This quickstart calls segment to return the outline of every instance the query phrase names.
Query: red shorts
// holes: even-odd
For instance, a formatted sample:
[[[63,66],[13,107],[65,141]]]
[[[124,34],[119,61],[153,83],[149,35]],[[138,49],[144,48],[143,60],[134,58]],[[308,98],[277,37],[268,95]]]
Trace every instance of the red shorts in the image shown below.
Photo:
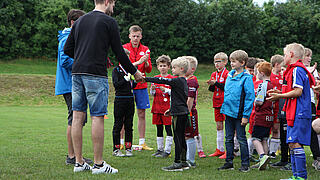
[[[193,113],[191,117],[190,116],[191,126],[187,125],[185,132],[185,137],[192,138],[196,136],[198,136],[199,132],[198,131],[198,115],[196,110],[195,112],[191,112]]]
[[[215,121],[218,122],[225,121],[225,115],[220,113],[221,108],[214,108]]]
[[[164,116],[163,114],[157,113],[153,113],[152,124],[157,125],[171,125],[172,123],[171,116]]]

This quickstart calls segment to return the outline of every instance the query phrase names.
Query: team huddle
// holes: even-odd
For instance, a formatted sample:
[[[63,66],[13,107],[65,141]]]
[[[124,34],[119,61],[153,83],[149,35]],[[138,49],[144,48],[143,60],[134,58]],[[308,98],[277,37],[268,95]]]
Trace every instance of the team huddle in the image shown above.
[[[147,73],[151,73],[152,67],[149,48],[141,44],[142,30],[138,25],[134,25],[129,28],[130,43],[121,45],[119,32],[116,21],[106,14],[113,14],[114,0],[95,0],[96,9],[86,14],[79,10],[71,10],[68,15],[68,22],[70,27],[60,32],[58,60],[56,82],[56,95],[63,95],[69,110],[67,135],[68,143],[68,152],[66,164],[74,164],[74,172],[90,171],[94,174],[107,173],[117,173],[118,169],[112,167],[103,160],[104,122],[103,116],[107,114],[108,97],[107,56],[107,51],[110,45],[119,63],[112,71],[112,81],[115,91],[114,108],[113,113],[114,119],[113,132],[113,150],[112,155],[116,157],[129,157],[134,155],[133,149],[142,150],[154,150],[147,146],[145,138],[145,110],[151,107],[152,121],[157,130],[157,148],[152,155],[156,158],[166,158],[171,156],[171,149],[174,142],[174,163],[161,169],[165,171],[182,171],[196,167],[195,157],[197,153],[200,158],[206,158],[202,145],[202,140],[198,126],[198,112],[196,107],[199,85],[197,78],[194,74],[198,65],[197,59],[192,56],[182,56],[172,60],[168,55],[159,56],[156,60],[156,66],[160,73],[153,77],[147,77]],[[317,65],[311,66],[312,50],[297,43],[287,44],[283,51],[283,56],[278,54],[271,57],[270,62],[257,58],[249,57],[245,50],[237,50],[228,55],[223,52],[216,53],[213,60],[216,71],[212,73],[207,82],[208,91],[212,91],[213,99],[214,117],[217,132],[216,149],[209,157],[217,157],[226,161],[218,170],[234,170],[233,160],[235,156],[241,156],[241,166],[238,171],[247,172],[252,168],[266,170],[270,160],[281,153],[281,161],[269,165],[286,170],[292,170],[293,176],[288,179],[307,179],[306,160],[304,145],[310,146],[315,161],[311,164],[316,170],[320,170],[320,154],[318,136],[320,132],[320,119],[316,119],[320,114],[320,105],[316,105],[320,88],[319,82],[320,78],[316,69]],[[92,120],[92,138],[94,150],[94,162],[82,156],[82,129],[86,122],[88,103]],[[139,137],[139,145],[132,145],[133,135],[133,120],[136,105],[137,110]],[[149,101],[149,94],[153,96],[152,107]],[[246,125],[249,124],[249,137],[247,138]],[[229,60],[232,70],[226,69]],[[258,158],[254,158],[254,152],[258,154]],[[164,139],[164,129],[167,135]],[[250,167],[250,162],[256,163]],[[93,168],[88,164],[94,163]],[[171,68],[172,75],[168,74]]]

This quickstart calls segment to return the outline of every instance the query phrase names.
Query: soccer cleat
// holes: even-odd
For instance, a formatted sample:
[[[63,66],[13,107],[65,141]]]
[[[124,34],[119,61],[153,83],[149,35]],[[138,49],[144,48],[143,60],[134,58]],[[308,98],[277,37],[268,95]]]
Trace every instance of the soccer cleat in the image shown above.
[[[226,153],[224,152],[223,152],[218,149],[216,149],[216,151],[212,154],[209,155],[209,157],[221,156],[222,155]]]
[[[288,164],[280,168],[280,170],[287,171],[291,171],[292,170],[291,163],[288,163]]]
[[[160,155],[164,152],[160,150],[158,150],[153,154],[152,155],[152,156],[159,157],[158,155]]]
[[[259,168],[260,164],[261,163],[257,163],[253,165],[249,168],[256,169],[254,168]]]
[[[218,170],[234,170],[233,164],[231,163],[225,163],[224,165],[218,168]]]
[[[156,157],[160,157],[164,158],[171,157],[171,153],[163,152],[161,154],[156,156]]]
[[[203,151],[199,151],[198,154],[199,158],[205,158],[206,156]]]
[[[189,166],[189,167],[194,168],[196,168],[196,163],[194,162],[193,164],[191,161],[187,161],[187,162]]]
[[[270,158],[268,155],[263,155],[263,156],[264,157],[260,158],[259,167],[258,169],[261,170],[265,170],[267,166],[268,162],[269,164]]]
[[[269,156],[271,159],[275,159],[276,158],[276,154],[277,153],[273,152],[269,154]]]
[[[117,149],[113,151],[112,155],[118,157],[124,157],[125,155],[119,150],[121,149]]]
[[[100,174],[104,173],[109,174],[113,174],[118,173],[118,169],[116,169],[112,167],[104,161],[102,164],[104,165],[101,167],[100,167],[95,164],[92,169],[92,174]]]
[[[85,163],[81,165],[80,163],[75,163],[74,168],[74,172],[75,172],[90,171],[92,168],[90,165],[85,162],[83,162]]]
[[[185,161],[183,162],[181,162],[182,169],[184,170],[188,170],[190,168],[189,164]]]
[[[69,158],[68,154],[65,162],[67,166],[68,165],[74,165],[76,160],[75,157],[71,158]],[[83,162],[84,161],[89,164],[92,164],[93,162],[91,159],[87,158],[83,158]]]
[[[167,171],[183,171],[182,166],[182,164],[180,163],[176,163],[174,162],[173,164],[167,167],[163,167],[162,170]]]
[[[250,171],[250,168],[247,166],[241,166],[238,170],[241,172],[246,172]]]
[[[224,154],[219,157],[219,159],[226,159],[226,151]]]
[[[276,168],[280,168],[283,167],[288,164],[288,162],[284,162],[281,161],[274,163],[269,166]]]
[[[120,150],[123,150],[124,149],[124,145],[122,144],[120,144]]]
[[[145,142],[144,144],[140,145],[142,146],[142,150],[150,150],[150,151],[154,149],[152,148],[147,146]]]
[[[125,152],[126,152],[125,156],[128,157],[134,156],[133,155],[132,150],[130,149],[126,149]]]

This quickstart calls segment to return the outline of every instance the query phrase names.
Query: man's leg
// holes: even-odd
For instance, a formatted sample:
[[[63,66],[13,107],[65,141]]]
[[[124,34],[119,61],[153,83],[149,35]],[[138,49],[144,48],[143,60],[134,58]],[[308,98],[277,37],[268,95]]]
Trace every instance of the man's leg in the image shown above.
[[[82,149],[82,133],[83,123],[87,112],[73,111],[73,120],[72,124],[71,133],[73,145],[74,151],[76,158],[76,162],[83,164]]]
[[[104,116],[91,116],[92,120],[92,138],[94,154],[94,163],[97,164],[102,164],[103,162],[103,154],[104,136]]]

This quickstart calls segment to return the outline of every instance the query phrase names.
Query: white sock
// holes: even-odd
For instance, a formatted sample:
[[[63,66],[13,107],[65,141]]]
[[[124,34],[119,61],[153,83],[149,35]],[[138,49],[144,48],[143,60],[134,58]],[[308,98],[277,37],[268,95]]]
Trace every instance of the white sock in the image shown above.
[[[234,138],[234,149],[239,149],[240,146],[238,141],[235,135]]]
[[[194,137],[196,141],[197,147],[198,152],[203,151],[202,143],[202,139],[200,133],[199,135]]]
[[[173,136],[168,136],[166,137],[165,150],[163,150],[167,153],[171,153],[171,148],[173,141]]]
[[[164,141],[163,143],[164,138],[162,137],[157,137],[157,146],[159,151],[163,151],[164,149]]]
[[[139,145],[143,145],[145,142],[145,138],[139,138]]]
[[[273,152],[275,153],[277,151],[280,144],[280,139],[272,138],[271,138],[270,142],[270,146],[269,147],[270,153],[274,153]]]
[[[120,139],[120,144],[124,145],[124,139]]]
[[[224,131],[222,130],[217,130],[217,140],[216,138],[217,144],[217,149],[218,149],[222,152],[224,152]]]
[[[249,156],[250,157],[251,157],[253,153],[254,147],[252,140],[252,138],[248,138],[247,142],[248,142]]]
[[[196,142],[194,138],[191,138],[186,140],[187,146],[187,152],[186,159],[193,163],[195,162],[196,146]]]

